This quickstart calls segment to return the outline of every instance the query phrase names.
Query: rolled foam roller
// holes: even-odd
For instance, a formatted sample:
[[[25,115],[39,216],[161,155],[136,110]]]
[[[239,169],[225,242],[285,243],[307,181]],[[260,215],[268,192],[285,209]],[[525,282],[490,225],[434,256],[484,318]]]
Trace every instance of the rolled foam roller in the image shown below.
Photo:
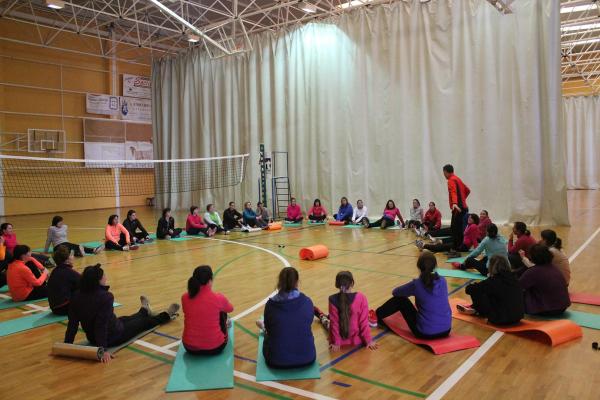
[[[305,260],[310,260],[310,261],[328,257],[329,252],[328,248],[324,245],[320,244],[313,246],[302,248],[299,253],[300,259]]]
[[[329,221],[329,225],[340,226],[345,225],[344,221],[340,221],[332,220],[333,221]]]
[[[269,224],[267,229],[270,230],[281,230],[283,225],[283,223],[281,222],[274,222]]]
[[[103,356],[104,352],[103,348],[91,346],[87,346],[56,342],[52,348],[52,354],[56,356],[61,356],[75,358],[94,360],[101,360]]]

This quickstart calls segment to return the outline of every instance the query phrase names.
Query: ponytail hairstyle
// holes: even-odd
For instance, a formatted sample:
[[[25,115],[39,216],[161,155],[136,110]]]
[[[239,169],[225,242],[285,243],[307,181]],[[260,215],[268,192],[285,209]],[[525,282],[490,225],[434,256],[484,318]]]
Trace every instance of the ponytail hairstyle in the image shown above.
[[[52,220],[52,221],[51,225],[55,227],[62,221],[63,221],[63,218],[60,216],[54,216]]]
[[[546,243],[549,247],[553,247],[559,250],[563,249],[562,248],[562,241],[559,237],[558,239],[556,232],[552,230],[543,230],[541,233],[541,237]]]
[[[354,284],[354,280],[350,271],[341,271],[336,276],[335,287],[340,289],[339,296],[339,329],[341,337],[345,339],[349,337],[350,306],[349,296],[347,292],[351,289]]]
[[[527,236],[530,236],[531,233],[530,232],[527,228],[526,224],[524,222],[518,221],[519,222],[515,222],[514,227],[515,230],[521,234],[523,234]]]
[[[80,291],[86,293],[95,291],[96,289],[100,287],[100,281],[104,275],[104,272],[101,267],[101,264],[98,264],[91,266],[86,267],[83,272],[80,281]]]
[[[188,294],[191,300],[198,294],[202,286],[204,286],[213,279],[213,273],[211,267],[207,265],[201,265],[196,268],[191,276],[188,281]]]
[[[108,225],[113,225],[113,220],[114,222],[115,218],[118,218],[118,215],[114,214],[112,215],[110,215],[108,219]]]
[[[433,286],[435,280],[439,279],[439,275],[434,271],[437,266],[437,261],[433,253],[424,251],[419,257],[417,261],[417,266],[421,272],[419,277],[427,289],[431,290]]]
[[[478,215],[474,213],[470,214],[469,215],[469,216],[473,221],[475,225],[479,225],[480,219]]]
[[[487,229],[486,230],[487,232],[487,236],[491,239],[496,239],[498,236],[498,229],[497,225],[492,223],[493,224],[488,225]]]
[[[292,267],[286,267],[281,270],[279,274],[277,288],[280,292],[284,292],[286,293],[291,291],[297,288],[297,284],[299,279],[299,275],[297,270]]]

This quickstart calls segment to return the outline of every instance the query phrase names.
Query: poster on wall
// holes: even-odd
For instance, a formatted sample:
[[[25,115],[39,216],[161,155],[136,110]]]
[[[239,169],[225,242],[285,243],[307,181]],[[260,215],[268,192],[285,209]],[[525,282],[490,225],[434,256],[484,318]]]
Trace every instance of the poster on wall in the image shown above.
[[[101,94],[86,93],[86,113],[108,115],[117,115],[119,112],[120,103],[119,96],[113,96]]]
[[[151,99],[151,82],[149,77],[136,75],[126,74],[122,74],[123,84],[123,96],[128,97],[133,97]]]
[[[152,119],[151,114],[151,100],[147,99],[131,97],[120,97],[120,110],[121,118],[125,120],[140,121],[151,122]]]

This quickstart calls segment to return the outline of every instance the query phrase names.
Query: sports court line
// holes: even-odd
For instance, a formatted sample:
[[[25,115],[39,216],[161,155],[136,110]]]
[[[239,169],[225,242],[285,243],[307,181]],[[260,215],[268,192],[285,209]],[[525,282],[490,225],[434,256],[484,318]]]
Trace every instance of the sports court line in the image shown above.
[[[466,282],[460,285],[451,291],[449,292],[448,296],[452,295],[453,294],[470,284],[475,280],[473,279],[471,279]]]
[[[467,373],[500,339],[504,333],[499,331],[497,331],[487,339],[480,348],[479,348],[452,374],[426,399],[430,400],[435,400],[442,399]],[[569,258],[569,263],[572,263],[578,255],[582,253],[585,249],[600,232],[600,226]]]
[[[332,368],[331,371],[341,375],[367,383],[376,386],[393,391],[402,393],[406,394],[420,398],[426,398],[427,396],[426,394],[405,389],[390,385],[377,381],[366,378],[344,371],[342,371],[336,368]]]
[[[344,354],[325,364],[320,367],[320,372],[324,372],[323,371],[332,367],[358,351],[364,349],[364,347],[360,346],[358,346]],[[385,330],[371,339],[375,341],[386,335],[390,332],[389,330]]]

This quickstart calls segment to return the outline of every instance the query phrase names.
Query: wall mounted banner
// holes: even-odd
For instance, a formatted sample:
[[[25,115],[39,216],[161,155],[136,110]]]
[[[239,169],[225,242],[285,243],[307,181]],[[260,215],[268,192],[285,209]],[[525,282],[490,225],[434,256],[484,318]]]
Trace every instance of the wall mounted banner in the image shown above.
[[[102,94],[98,94],[86,93],[86,113],[108,115],[118,115],[120,106],[119,96],[113,96]]]
[[[123,96],[128,97],[133,97],[151,99],[151,82],[149,77],[143,76],[134,75],[126,74],[122,74],[123,84]]]
[[[151,122],[152,117],[151,114],[151,100],[149,99],[130,97],[120,97],[120,114],[122,119],[125,120]]]

